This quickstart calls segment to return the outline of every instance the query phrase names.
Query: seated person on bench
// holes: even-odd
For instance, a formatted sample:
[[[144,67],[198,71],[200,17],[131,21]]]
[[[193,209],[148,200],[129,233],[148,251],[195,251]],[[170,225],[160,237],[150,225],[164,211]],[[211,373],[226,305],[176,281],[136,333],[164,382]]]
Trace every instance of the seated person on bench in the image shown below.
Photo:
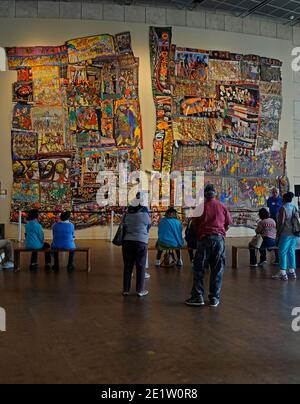
[[[69,252],[68,271],[70,272],[74,271],[74,265],[73,265],[75,253],[76,246],[74,241],[75,239],[75,229],[73,224],[69,220],[71,216],[69,212],[63,212],[60,217],[60,222],[54,224],[53,229],[53,237],[52,248],[55,249],[70,250]],[[59,252],[54,252],[54,265],[53,270],[58,271],[59,269]]]
[[[42,225],[38,222],[39,214],[38,209],[29,211],[27,219],[28,221],[25,227],[25,245],[26,249],[33,250],[41,250],[50,248],[49,244],[44,242],[44,234]],[[31,257],[30,271],[38,271],[38,253],[33,251]],[[45,270],[49,270],[51,263],[51,252],[45,252]]]
[[[183,228],[181,223],[177,216],[177,211],[173,208],[169,208],[164,218],[160,221],[158,229],[158,236],[157,249],[158,249],[156,261],[156,266],[159,267],[162,254],[164,250],[171,249],[175,249],[177,257],[177,266],[182,268],[183,262],[181,258],[181,254],[180,250],[184,245],[184,241],[182,235]]]
[[[4,258],[0,265],[0,270],[5,269],[9,270],[14,268],[14,264],[13,259],[14,261],[14,256],[13,247],[11,241],[3,239],[1,240],[0,241],[0,254],[4,253]]]
[[[256,234],[261,235],[263,239],[263,243],[260,249],[260,261],[258,265],[257,262],[256,251],[254,248],[250,248],[250,266],[255,267],[262,266],[267,263],[267,250],[271,250],[276,247],[277,227],[276,222],[271,218],[268,209],[262,208],[259,212],[260,221],[256,230]],[[276,261],[279,253],[275,251],[276,257]]]

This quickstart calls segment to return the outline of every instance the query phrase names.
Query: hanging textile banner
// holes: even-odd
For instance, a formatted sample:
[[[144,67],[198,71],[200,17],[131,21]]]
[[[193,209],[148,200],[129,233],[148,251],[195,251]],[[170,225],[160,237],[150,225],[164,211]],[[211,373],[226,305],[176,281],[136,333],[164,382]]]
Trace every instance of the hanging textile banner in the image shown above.
[[[61,47],[8,48],[7,53],[10,69],[17,69],[17,82],[13,84],[12,130],[11,136],[14,188],[11,209],[11,221],[18,221],[18,210],[27,211],[33,208],[41,210],[40,221],[46,227],[52,227],[62,210],[69,210],[76,227],[81,228],[97,225],[107,225],[112,208],[100,210],[96,200],[97,193],[101,185],[98,181],[99,171],[110,171],[118,178],[121,164],[129,173],[141,169],[141,150],[143,146],[142,129],[139,95],[139,59],[133,54],[130,32],[124,32],[114,36],[106,34],[71,40]],[[121,221],[122,215],[120,211],[115,219]]]
[[[68,55],[68,59],[70,64],[74,64],[90,60],[97,58],[111,57],[116,56],[116,53],[114,39],[112,35],[104,34],[100,35],[92,36],[70,40],[66,43]]]
[[[167,95],[171,93],[169,74],[170,53],[171,49],[172,32],[172,28],[164,28],[150,27],[150,48],[151,66],[152,74],[153,94],[158,95]]]
[[[208,76],[209,55],[203,51],[193,50],[192,49],[176,48],[175,57],[175,62],[176,68],[175,70],[176,74],[176,78],[188,80],[193,81],[206,81]]]
[[[63,46],[51,47],[16,47],[6,48],[7,57],[9,70],[21,69],[25,67],[44,66],[60,66],[67,65],[68,61],[67,47],[64,44]]]

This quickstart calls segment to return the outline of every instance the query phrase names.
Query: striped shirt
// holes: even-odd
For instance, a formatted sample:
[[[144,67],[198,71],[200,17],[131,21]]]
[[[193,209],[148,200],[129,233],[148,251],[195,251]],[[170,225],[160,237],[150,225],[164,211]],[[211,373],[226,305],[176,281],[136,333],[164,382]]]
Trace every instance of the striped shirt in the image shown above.
[[[277,227],[276,223],[273,219],[269,218],[269,219],[262,220],[261,223],[260,221],[256,230],[256,233],[261,235],[262,237],[266,237],[275,240],[277,236]]]

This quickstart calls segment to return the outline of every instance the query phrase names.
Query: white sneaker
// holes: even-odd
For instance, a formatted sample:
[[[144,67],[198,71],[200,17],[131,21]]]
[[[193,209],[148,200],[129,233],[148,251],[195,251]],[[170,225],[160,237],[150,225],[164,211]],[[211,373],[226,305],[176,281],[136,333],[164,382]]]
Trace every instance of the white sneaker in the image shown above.
[[[178,260],[176,265],[178,266],[176,267],[183,267],[183,260],[181,259],[179,260]]]
[[[2,267],[2,269],[11,270],[9,269],[14,269],[14,263],[9,261],[1,265]]]
[[[146,271],[145,274],[145,279],[150,279],[151,277],[150,273]]]
[[[160,267],[161,264],[160,260],[156,260],[155,265],[156,267]]]
[[[140,292],[139,292],[136,294],[140,297],[143,297],[148,295],[149,293],[149,291],[145,290]]]
[[[275,280],[288,281],[289,278],[288,277],[286,273],[285,274],[281,272],[278,272],[276,275],[272,276],[272,279]]]

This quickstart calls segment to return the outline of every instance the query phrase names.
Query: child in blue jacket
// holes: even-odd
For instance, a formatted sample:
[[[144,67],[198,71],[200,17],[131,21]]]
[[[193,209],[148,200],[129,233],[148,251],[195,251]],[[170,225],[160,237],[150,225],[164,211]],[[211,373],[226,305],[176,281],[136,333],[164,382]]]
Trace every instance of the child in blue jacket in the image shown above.
[[[75,239],[75,230],[74,226],[70,221],[70,216],[71,216],[69,212],[63,212],[60,217],[60,222],[54,224],[52,231],[53,231],[53,236],[52,249],[63,249],[70,250],[69,252],[68,271],[70,272],[74,270],[74,259],[76,246],[74,241]],[[55,251],[54,256],[54,265],[53,270],[59,270],[59,253]]]
[[[182,268],[183,262],[181,258],[181,254],[180,249],[184,246],[184,242],[182,234],[183,229],[180,221],[177,216],[177,211],[173,208],[169,208],[164,218],[160,222],[158,229],[158,240],[157,247],[158,249],[156,261],[156,266],[160,266],[160,261],[164,250],[172,248],[176,250],[177,260],[177,266]]]
[[[25,227],[25,245],[26,249],[33,250],[41,250],[50,248],[49,244],[44,242],[44,234],[42,225],[38,222],[39,214],[38,209],[29,211],[27,219],[28,221]],[[32,254],[31,258],[30,271],[36,271],[38,268],[38,253],[34,251]],[[45,252],[45,270],[49,270],[51,263],[51,252]]]

